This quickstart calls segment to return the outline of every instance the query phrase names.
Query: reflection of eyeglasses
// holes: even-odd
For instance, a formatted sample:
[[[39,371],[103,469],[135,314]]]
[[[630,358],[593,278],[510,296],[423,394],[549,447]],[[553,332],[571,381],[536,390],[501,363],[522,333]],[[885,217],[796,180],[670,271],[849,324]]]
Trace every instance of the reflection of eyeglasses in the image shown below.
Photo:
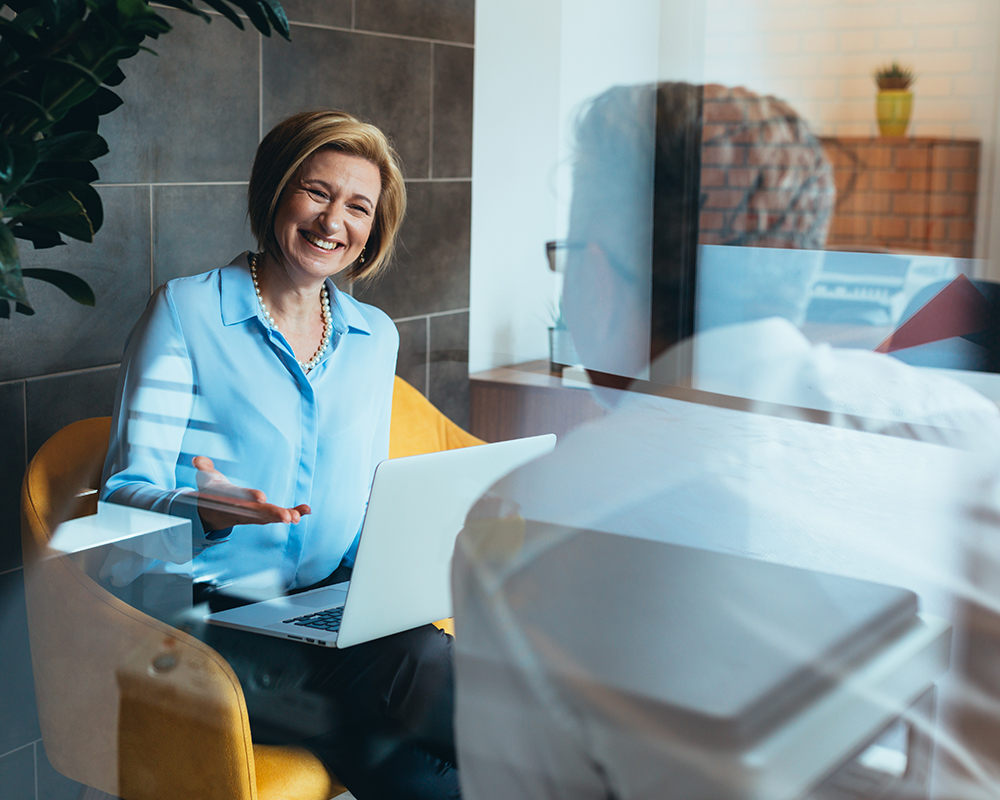
[[[603,246],[594,242],[586,242],[563,240],[552,240],[546,242],[546,252],[550,270],[557,273],[566,273],[567,251],[582,252],[591,246],[596,246],[606,261],[619,276],[633,282],[637,280],[637,276],[631,271],[624,268],[618,260],[612,257]]]
[[[553,240],[545,242],[546,253],[550,270],[559,273],[564,273],[566,265],[566,251],[570,250],[579,251],[586,249],[586,244],[581,242],[574,242],[563,240]]]

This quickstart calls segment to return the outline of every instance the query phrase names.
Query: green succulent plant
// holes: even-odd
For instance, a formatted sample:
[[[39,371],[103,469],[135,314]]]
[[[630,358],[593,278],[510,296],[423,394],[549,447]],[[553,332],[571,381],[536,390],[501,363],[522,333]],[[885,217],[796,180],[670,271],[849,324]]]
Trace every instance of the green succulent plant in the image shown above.
[[[95,305],[94,292],[80,277],[57,269],[21,269],[18,240],[30,241],[36,249],[64,245],[63,236],[90,243],[103,223],[101,198],[91,185],[100,176],[91,161],[108,153],[108,145],[98,132],[99,117],[123,104],[112,88],[126,79],[118,63],[148,49],[143,43],[169,32],[172,26],[144,0],[0,0],[0,317],[9,318],[11,301],[19,313],[33,314],[23,279],[43,280],[58,287],[79,303]],[[258,31],[269,36],[272,29],[288,40],[289,24],[279,0],[203,0],[207,6],[243,30],[241,11]],[[157,0],[160,4],[211,20],[211,16],[191,0]]]
[[[874,78],[879,89],[882,90],[906,90],[916,78],[912,69],[903,67],[895,60],[891,64],[878,68],[874,74]]]

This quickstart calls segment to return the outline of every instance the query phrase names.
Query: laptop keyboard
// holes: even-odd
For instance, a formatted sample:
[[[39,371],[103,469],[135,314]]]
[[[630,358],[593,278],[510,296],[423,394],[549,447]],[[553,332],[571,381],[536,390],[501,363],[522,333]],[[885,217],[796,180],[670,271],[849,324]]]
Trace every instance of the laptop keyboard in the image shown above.
[[[308,614],[285,620],[282,622],[309,628],[334,632],[338,631],[340,626],[344,607],[339,605],[338,607]]]

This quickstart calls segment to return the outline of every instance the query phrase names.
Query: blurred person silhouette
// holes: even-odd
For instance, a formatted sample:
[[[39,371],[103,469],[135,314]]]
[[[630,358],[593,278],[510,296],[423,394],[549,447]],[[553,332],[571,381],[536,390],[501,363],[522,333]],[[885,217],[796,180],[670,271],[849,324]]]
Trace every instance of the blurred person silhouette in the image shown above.
[[[653,711],[601,682],[600,665],[609,658],[642,665],[642,635],[619,636],[633,615],[614,587],[630,582],[605,548],[591,563],[568,557],[576,531],[593,530],[743,556],[901,586],[918,592],[923,608],[955,621],[954,589],[963,571],[956,501],[981,464],[976,443],[998,441],[998,407],[964,385],[910,367],[881,354],[811,345],[799,330],[834,206],[831,166],[804,122],[785,103],[741,89],[667,83],[611,88],[588,104],[578,121],[564,307],[575,344],[608,416],[570,432],[553,452],[501,480],[475,506],[457,543],[453,572],[456,619],[457,731],[464,797],[473,798],[684,797],[661,749],[670,736]],[[592,660],[568,662],[559,637],[578,629],[571,599],[596,594],[611,604]],[[711,212],[710,165],[730,169],[730,181],[743,187],[728,209]],[[757,248],[738,259],[699,259],[699,242]],[[773,248],[800,248],[798,256],[773,258]],[[695,287],[704,313],[695,319]],[[581,679],[556,683],[567,670]],[[637,649],[615,651],[622,640]]]

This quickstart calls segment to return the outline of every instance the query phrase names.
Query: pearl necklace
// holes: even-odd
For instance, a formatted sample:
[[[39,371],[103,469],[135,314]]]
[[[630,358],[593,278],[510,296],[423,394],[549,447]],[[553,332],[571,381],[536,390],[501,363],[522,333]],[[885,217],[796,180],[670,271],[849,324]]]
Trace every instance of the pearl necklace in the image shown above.
[[[333,330],[328,289],[324,283],[321,294],[321,308],[324,327],[323,334],[319,347],[311,359],[305,362],[296,360],[301,368],[307,373],[317,366],[329,347]],[[269,326],[277,332],[278,328],[263,299],[259,287],[256,270],[258,255],[253,253],[248,256],[253,284],[260,309]]]

